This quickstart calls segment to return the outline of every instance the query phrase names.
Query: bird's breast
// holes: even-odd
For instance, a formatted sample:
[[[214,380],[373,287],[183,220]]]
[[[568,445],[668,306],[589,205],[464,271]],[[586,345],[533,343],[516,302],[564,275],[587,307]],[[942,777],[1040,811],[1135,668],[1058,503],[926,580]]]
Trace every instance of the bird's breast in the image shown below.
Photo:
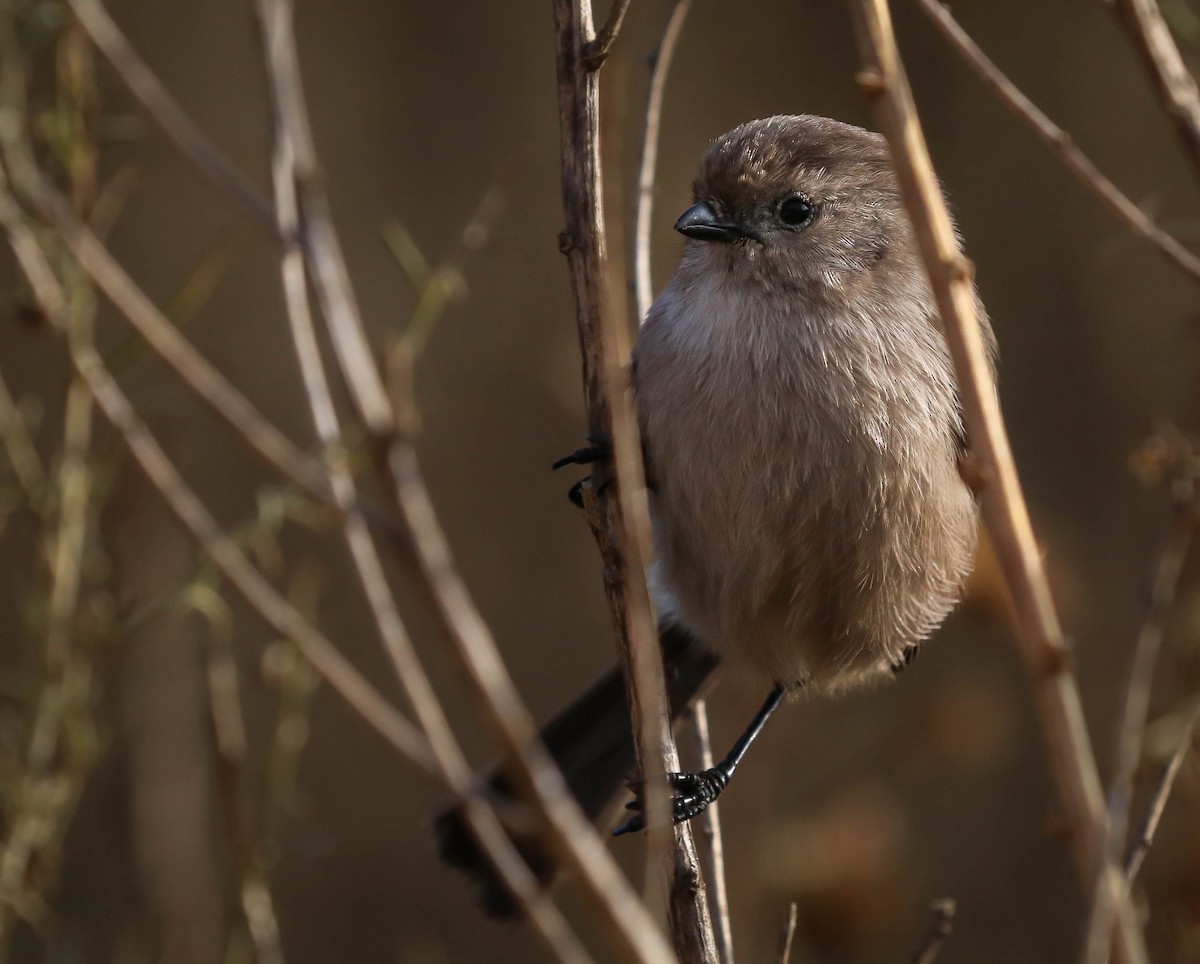
[[[822,314],[737,296],[718,286],[704,291],[667,289],[644,326],[635,351],[636,399],[653,485],[657,575],[688,625],[718,646],[770,650],[754,659],[778,678],[795,654],[807,648],[806,664],[841,660],[839,653],[818,657],[818,635],[845,637],[831,647],[856,650],[903,645],[942,617],[968,563],[974,523],[973,502],[958,477],[953,439],[957,415],[949,364],[940,336],[912,338],[860,318]],[[926,319],[895,318],[895,325],[929,325]],[[763,644],[772,633],[782,641]]]

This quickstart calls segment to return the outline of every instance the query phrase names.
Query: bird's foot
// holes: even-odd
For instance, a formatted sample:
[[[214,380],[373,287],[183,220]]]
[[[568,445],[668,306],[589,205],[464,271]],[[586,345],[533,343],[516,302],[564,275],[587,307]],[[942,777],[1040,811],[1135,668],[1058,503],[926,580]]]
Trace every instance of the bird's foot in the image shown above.
[[[729,782],[730,773],[720,765],[701,772],[671,772],[666,774],[667,782],[673,792],[671,799],[673,822],[677,824],[687,821],[703,812],[719,795]],[[646,825],[644,809],[644,783],[635,780],[630,786],[636,797],[625,806],[627,810],[635,811],[633,815],[613,832],[614,836],[642,830]]]
[[[605,438],[589,436],[588,440],[589,444],[559,459],[551,466],[555,470],[571,465],[590,465],[610,461],[612,457],[611,441]],[[568,492],[568,499],[579,508],[583,508],[582,487],[585,480],[580,480],[573,484]],[[611,474],[606,472],[600,488],[606,488],[611,482]]]
[[[909,645],[903,651],[901,657],[898,661],[892,663],[890,667],[893,674],[897,675],[910,665],[915,659],[918,653],[919,649],[916,645]]]

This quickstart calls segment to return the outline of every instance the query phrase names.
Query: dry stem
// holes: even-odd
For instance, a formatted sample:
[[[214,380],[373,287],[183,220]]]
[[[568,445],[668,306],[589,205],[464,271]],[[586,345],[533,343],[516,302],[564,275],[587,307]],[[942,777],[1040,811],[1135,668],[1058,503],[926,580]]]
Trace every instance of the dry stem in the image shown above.
[[[277,223],[284,245],[281,255],[281,272],[290,327],[316,432],[326,451],[334,454],[329,464],[330,485],[343,514],[343,534],[382,640],[447,784],[464,796],[469,792],[470,770],[410,640],[397,609],[378,554],[362,514],[354,508],[357,498],[355,482],[339,452],[343,442],[341,425],[331,393],[314,327],[303,255],[299,245],[300,227],[293,144],[286,127],[276,124],[272,167]],[[504,880],[508,890],[543,939],[561,961],[590,961],[565,919],[548,899],[536,899],[536,886],[505,835],[488,832],[495,818],[482,816],[484,805],[464,809],[477,839]],[[278,28],[269,18],[280,16],[279,9],[263,2],[259,6],[265,39],[277,37]],[[277,104],[282,92],[273,86],[273,96]],[[269,71],[269,79],[274,80],[277,72]]]
[[[644,322],[653,300],[653,288],[651,276],[651,254],[652,214],[656,182],[658,146],[666,81],[680,34],[691,5],[691,0],[676,0],[653,60],[645,118],[638,178],[638,189],[635,219],[635,242],[634,261],[636,310],[640,322]]]
[[[1162,229],[1130,199],[1115,186],[1075,144],[1069,134],[1060,128],[1003,74],[954,19],[948,8],[938,0],[914,0],[919,8],[928,15],[935,26],[999,100],[1031,128],[1078,180],[1104,203],[1136,234],[1156,246],[1165,257],[1194,279],[1200,280],[1200,259]]]
[[[952,933],[953,918],[956,912],[955,900],[950,899],[938,899],[930,904],[931,919],[926,936],[912,957],[913,964],[933,964],[943,945]]]
[[[583,51],[587,70],[596,71],[603,65],[620,30],[631,0],[614,0],[604,23]]]
[[[457,657],[477,691],[481,708],[503,741],[519,779],[529,791],[552,849],[578,873],[590,900],[624,958],[639,961],[664,961],[670,956],[650,918],[566,790],[562,778],[536,739],[533,723],[518,696],[489,631],[458,574],[420,474],[412,444],[396,435],[397,420],[367,347],[367,339],[317,172],[317,161],[307,117],[291,25],[291,4],[284,0],[259,0],[268,68],[274,89],[278,123],[294,154],[295,184],[302,214],[302,248],[339,361],[358,414],[371,433],[376,463],[408,533],[424,588],[429,592]]]
[[[1147,955],[1123,879],[1107,852],[1107,814],[1068,651],[1051,596],[1041,556],[1035,540],[1002,417],[977,316],[971,265],[959,250],[941,189],[934,173],[896,45],[886,0],[857,0],[851,3],[864,69],[858,80],[887,138],[905,202],[929,276],[954,362],[971,446],[987,484],[982,494],[983,514],[1014,602],[1020,649],[1039,712],[1052,772],[1071,825],[1073,850],[1088,893],[1100,878],[1117,906],[1117,957],[1127,964],[1144,964]]]
[[[794,901],[789,904],[788,912],[780,933],[779,943],[778,964],[790,964],[791,957],[798,920],[798,912],[797,903]]]
[[[272,587],[222,530],[172,464],[93,350],[72,348],[72,362],[108,420],[120,431],[138,464],[163,497],[174,514],[199,543],[207,555],[245,599],[277,631],[294,640],[306,657],[348,704],[401,753],[426,771],[436,773],[426,739],[378,693],[327,639]]]
[[[581,345],[589,437],[611,441],[617,483],[615,504],[601,485],[589,516],[601,549],[606,590],[628,686],[652,853],[661,846],[670,888],[669,917],[677,954],[683,961],[716,961],[717,955],[705,890],[689,828],[684,823],[675,827],[675,848],[665,847],[664,832],[670,825],[664,771],[678,768],[664,686],[662,661],[645,572],[651,557],[649,515],[640,445],[628,378],[628,332],[617,309],[620,302],[607,267],[599,147],[599,76],[586,59],[593,32],[591,0],[555,0],[558,91],[562,155],[562,184],[565,225],[559,244],[568,259]]]
[[[1157,0],[1106,0],[1116,10],[1153,80],[1164,108],[1174,124],[1179,139],[1190,159],[1196,175],[1200,177],[1200,89],[1186,66],[1161,12]]]
[[[733,964],[734,958],[731,917],[729,907],[719,803],[714,800],[695,821],[699,831],[697,846],[703,877],[708,889],[710,915],[713,922],[714,936],[721,964]],[[706,701],[701,699],[695,702],[681,720],[681,730],[685,740],[689,738],[700,770],[708,770],[714,766]]]
[[[1154,675],[1169,613],[1173,605],[1196,525],[1194,482],[1189,477],[1176,480],[1174,514],[1159,554],[1147,613],[1139,632],[1129,673],[1129,682],[1117,736],[1114,773],[1109,794],[1109,831],[1106,843],[1113,861],[1120,861],[1125,845],[1136,774],[1141,757]],[[1103,964],[1108,952],[1107,937],[1112,925],[1112,907],[1103,894],[1094,894],[1083,959],[1090,964]]]
[[[185,339],[123,269],[96,235],[68,208],[62,196],[38,175],[18,187],[25,191],[41,215],[50,224],[85,271],[160,358],[164,360],[199,398],[206,402],[251,449],[293,481],[322,502],[333,502],[323,468],[282,434],[258,409]]]
[[[1194,746],[1197,724],[1200,720],[1200,701],[1197,701],[1184,727],[1175,750],[1165,769],[1149,805],[1140,831],[1126,858],[1125,871],[1127,880],[1132,887],[1152,844],[1172,789],[1188,752]]]
[[[228,160],[175,100],[129,42],[99,0],[68,0],[71,9],[88,36],[112,66],[131,92],[179,149],[219,190],[242,204],[257,221],[272,229],[275,224],[270,204]]]

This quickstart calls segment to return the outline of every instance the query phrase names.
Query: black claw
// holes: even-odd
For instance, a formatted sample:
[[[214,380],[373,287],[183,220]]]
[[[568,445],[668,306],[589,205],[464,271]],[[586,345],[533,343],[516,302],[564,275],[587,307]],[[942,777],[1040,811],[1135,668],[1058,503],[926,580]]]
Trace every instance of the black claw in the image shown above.
[[[570,488],[567,495],[569,501],[578,508],[583,509],[584,505],[582,493],[582,488],[585,482],[594,479],[593,475],[575,482]],[[596,490],[598,496],[603,494],[608,491],[614,480],[610,477],[606,477],[599,484]]]
[[[605,439],[594,437],[588,437],[589,444],[557,460],[552,466],[553,471],[569,465],[588,465],[611,458],[612,452],[611,443]]]
[[[557,470],[569,465],[589,465],[610,460],[612,455],[611,443],[606,439],[589,436],[588,440],[590,444],[571,453],[553,463],[552,469]],[[581,490],[583,479],[573,485],[568,492],[568,500],[578,508],[583,508],[583,500]],[[599,492],[603,492],[612,481],[607,478],[600,484]]]
[[[893,674],[899,674],[916,659],[919,649],[917,645],[910,645],[903,650],[900,661],[892,663],[891,668]]]
[[[584,508],[582,493],[582,487],[585,480],[579,480],[570,487],[567,497],[571,503],[580,509]]]

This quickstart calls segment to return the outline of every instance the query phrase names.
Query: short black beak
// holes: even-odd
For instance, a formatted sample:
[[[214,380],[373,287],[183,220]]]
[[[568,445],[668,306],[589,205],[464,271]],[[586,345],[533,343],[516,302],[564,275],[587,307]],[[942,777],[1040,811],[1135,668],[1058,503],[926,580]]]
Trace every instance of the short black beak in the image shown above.
[[[693,205],[682,214],[675,224],[675,229],[688,238],[714,242],[729,243],[745,236],[745,232],[736,224],[719,221],[716,214],[709,204],[702,202]]]

